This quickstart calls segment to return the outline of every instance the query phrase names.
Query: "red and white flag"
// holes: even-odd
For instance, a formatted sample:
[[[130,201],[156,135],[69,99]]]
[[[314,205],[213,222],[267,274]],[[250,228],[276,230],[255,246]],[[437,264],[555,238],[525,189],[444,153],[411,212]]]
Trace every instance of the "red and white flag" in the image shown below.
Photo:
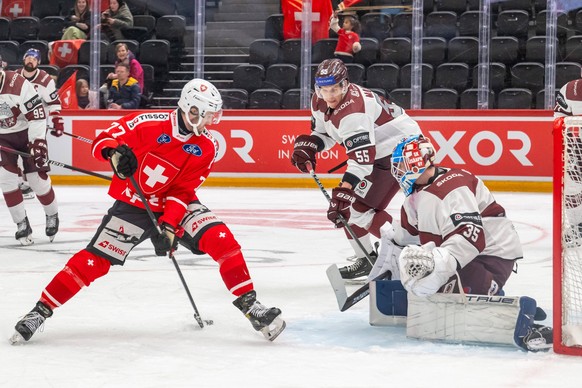
[[[31,6],[31,0],[2,0],[0,3],[1,13],[0,11],[0,16],[6,17],[12,19],[23,16],[30,16]]]
[[[76,93],[77,71],[74,71],[71,75],[62,85],[58,91],[59,97],[61,103],[62,109],[79,109]]]
[[[312,0],[312,43],[324,38],[329,38],[329,21],[333,12],[332,6],[330,0]],[[301,26],[302,4],[302,0],[282,0],[281,5],[283,16],[283,31],[284,39],[297,38],[301,38]]]
[[[74,40],[58,40],[50,43],[50,64],[59,66],[60,67],[64,67],[71,64],[77,64],[78,56],[78,51],[81,45],[85,41],[82,39],[78,39]]]

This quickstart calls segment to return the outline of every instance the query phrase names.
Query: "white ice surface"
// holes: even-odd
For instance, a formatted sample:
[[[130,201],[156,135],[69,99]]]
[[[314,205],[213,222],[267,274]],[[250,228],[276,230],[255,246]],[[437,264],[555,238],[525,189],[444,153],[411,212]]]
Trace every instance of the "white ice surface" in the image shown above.
[[[41,331],[23,346],[10,346],[7,341],[17,320],[33,307],[45,286],[73,254],[86,245],[112,201],[106,194],[107,187],[55,187],[60,205],[61,230],[52,244],[44,234],[44,213],[36,199],[25,202],[36,244],[22,248],[14,238],[15,228],[4,202],[0,199],[0,338],[0,387],[402,387],[582,387],[582,358],[546,353],[526,353],[510,347],[485,347],[422,342],[405,338],[405,328],[371,327],[368,322],[368,298],[342,314],[339,310],[324,271],[332,263],[343,265],[352,252],[341,231],[333,229],[325,216],[326,202],[319,189],[301,190],[201,188],[200,199],[229,225],[243,247],[260,302],[282,308],[287,328],[274,343],[265,340],[231,303],[233,298],[222,283],[216,264],[207,256],[195,256],[181,248],[176,255],[203,319],[212,319],[215,324],[200,330],[193,317],[192,309],[171,261],[154,256],[149,241],[135,249],[124,267],[116,267],[55,312]],[[552,321],[551,232],[552,207],[550,194],[496,193],[496,197],[513,220],[524,244],[525,258],[504,289],[508,295],[532,295],[548,313],[548,325]],[[399,195],[389,209],[394,215],[402,199]]]

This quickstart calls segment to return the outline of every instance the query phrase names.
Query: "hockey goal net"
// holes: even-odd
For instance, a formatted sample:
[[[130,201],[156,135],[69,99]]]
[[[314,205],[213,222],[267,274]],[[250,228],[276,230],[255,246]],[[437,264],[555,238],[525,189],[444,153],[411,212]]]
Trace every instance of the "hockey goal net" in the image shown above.
[[[582,355],[582,116],[565,117],[562,129],[554,128],[554,252],[553,257],[554,287],[554,351],[558,353],[578,355]]]

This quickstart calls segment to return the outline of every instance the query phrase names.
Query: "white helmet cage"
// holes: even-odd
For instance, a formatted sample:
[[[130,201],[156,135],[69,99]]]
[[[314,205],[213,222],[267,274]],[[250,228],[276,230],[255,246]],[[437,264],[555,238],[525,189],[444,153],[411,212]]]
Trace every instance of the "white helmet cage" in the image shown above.
[[[204,118],[208,114],[212,114],[212,124],[219,124],[222,114],[222,99],[220,94],[216,87],[206,80],[200,79],[193,79],[186,84],[182,90],[178,105],[181,110],[185,113],[185,117],[189,124],[193,126],[195,131],[197,131],[196,124],[191,122],[188,115],[192,107],[197,108],[200,118]]]

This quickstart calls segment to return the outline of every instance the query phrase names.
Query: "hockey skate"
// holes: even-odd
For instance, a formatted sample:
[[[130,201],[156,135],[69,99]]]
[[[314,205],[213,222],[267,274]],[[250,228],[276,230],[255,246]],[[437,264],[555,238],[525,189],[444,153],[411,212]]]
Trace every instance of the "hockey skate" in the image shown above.
[[[55,236],[58,231],[59,226],[59,222],[58,213],[55,214],[50,216],[46,214],[46,224],[45,233],[49,238],[51,243],[53,241]]]
[[[366,276],[370,273],[377,258],[377,252],[371,252],[369,256],[373,262],[371,264],[367,257],[361,257],[356,260],[353,264],[339,268],[339,271],[343,279],[355,279],[361,277]]]
[[[545,326],[538,324],[533,324],[533,326],[529,329],[527,334],[523,338],[523,344],[522,348],[528,351],[532,352],[547,351],[551,349],[553,345],[553,328]]]
[[[25,219],[17,224],[17,231],[15,234],[15,238],[24,246],[30,245],[34,243],[32,236],[32,230],[29,222],[26,216]]]
[[[33,199],[35,198],[35,194],[33,190],[27,185],[21,183],[19,187],[20,190],[24,199]]]
[[[15,326],[15,333],[10,337],[9,342],[13,345],[28,341],[38,329],[42,327],[47,317],[51,317],[53,313],[51,309],[43,303],[39,301],[34,308],[19,321]]]
[[[265,338],[271,341],[275,340],[280,333],[285,329],[286,325],[285,321],[281,317],[281,309],[273,307],[268,308],[256,300],[256,293],[254,290],[248,292],[236,299],[233,303],[250,321],[254,329],[261,332]]]

